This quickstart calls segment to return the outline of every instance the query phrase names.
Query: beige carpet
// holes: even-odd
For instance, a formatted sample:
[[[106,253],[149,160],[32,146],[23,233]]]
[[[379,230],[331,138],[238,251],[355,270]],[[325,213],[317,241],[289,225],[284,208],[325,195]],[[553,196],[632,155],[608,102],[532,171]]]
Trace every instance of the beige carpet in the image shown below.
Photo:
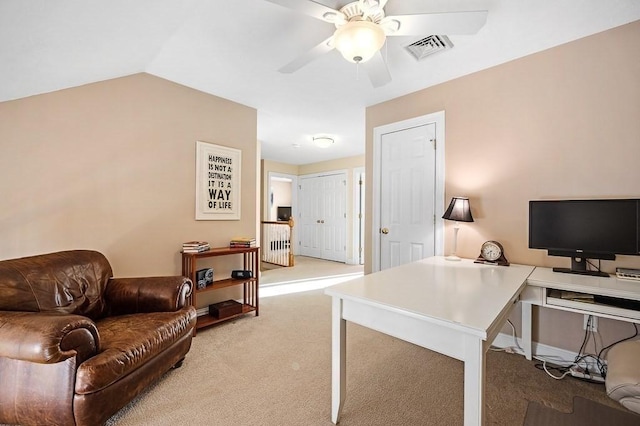
[[[270,297],[261,300],[260,317],[250,315],[199,332],[182,368],[169,372],[155,385],[112,418],[107,425],[330,425],[330,298],[320,290]],[[463,363],[356,325],[347,324],[347,396],[340,425],[462,425]],[[569,378],[561,381],[553,380],[521,356],[489,351],[487,365],[486,409],[488,425],[523,425],[529,400],[567,412],[571,411],[574,396],[580,396],[618,409],[625,410],[606,396],[603,385],[590,384]]]
[[[340,275],[345,275],[362,274],[364,269],[362,265],[348,265],[343,263],[323,260],[304,256],[295,256],[294,267],[283,267],[263,262],[261,264],[261,270],[263,271],[260,282],[261,286],[313,279],[318,279]]]

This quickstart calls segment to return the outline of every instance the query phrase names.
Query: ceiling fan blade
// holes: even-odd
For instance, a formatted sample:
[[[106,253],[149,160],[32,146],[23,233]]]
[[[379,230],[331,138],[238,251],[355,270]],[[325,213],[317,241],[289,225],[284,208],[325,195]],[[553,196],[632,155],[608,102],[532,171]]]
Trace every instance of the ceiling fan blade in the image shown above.
[[[296,71],[314,60],[318,57],[334,49],[333,42],[332,44],[333,35],[327,39],[301,55],[286,65],[280,68],[279,71],[282,73],[292,73]]]
[[[385,17],[381,23],[384,27],[386,23],[392,23],[396,20],[400,24],[397,31],[386,33],[390,36],[414,36],[437,35],[468,35],[477,33],[485,24],[487,19],[488,11],[474,11],[470,12],[455,12],[389,16]]]
[[[338,19],[342,18],[344,21],[344,16],[341,12],[311,0],[265,0],[267,1],[293,10],[326,22],[334,23]]]
[[[383,86],[391,81],[391,76],[389,70],[385,61],[380,51],[378,51],[373,57],[366,62],[362,63],[362,65],[368,73],[370,81],[375,88]]]

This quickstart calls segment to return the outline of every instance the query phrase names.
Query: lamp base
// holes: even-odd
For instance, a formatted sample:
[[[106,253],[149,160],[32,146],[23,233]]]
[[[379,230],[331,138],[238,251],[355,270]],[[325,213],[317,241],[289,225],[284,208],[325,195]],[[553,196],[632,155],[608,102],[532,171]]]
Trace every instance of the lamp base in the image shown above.
[[[455,255],[445,256],[445,260],[452,261],[461,261],[461,258]]]

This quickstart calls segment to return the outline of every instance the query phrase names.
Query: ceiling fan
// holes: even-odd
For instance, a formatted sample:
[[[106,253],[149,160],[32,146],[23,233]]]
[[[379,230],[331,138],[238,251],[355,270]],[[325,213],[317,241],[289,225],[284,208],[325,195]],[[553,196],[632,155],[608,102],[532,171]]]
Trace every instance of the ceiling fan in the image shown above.
[[[278,70],[283,73],[293,73],[323,54],[336,49],[350,62],[361,64],[365,68],[374,87],[381,87],[392,80],[386,63],[380,51],[385,42],[387,36],[463,35],[474,34],[485,25],[488,11],[432,13],[386,16],[384,8],[388,0],[359,0],[349,3],[337,10],[311,0],[266,0],[268,1],[335,25],[336,29],[333,35]]]

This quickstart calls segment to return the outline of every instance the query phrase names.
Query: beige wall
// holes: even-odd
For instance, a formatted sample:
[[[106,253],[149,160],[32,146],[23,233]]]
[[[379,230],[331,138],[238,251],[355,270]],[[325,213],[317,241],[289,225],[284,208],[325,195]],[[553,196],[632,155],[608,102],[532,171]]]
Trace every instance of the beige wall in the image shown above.
[[[348,157],[339,159],[307,164],[299,166],[299,175],[313,174],[337,170],[346,170],[350,172],[357,168],[365,166],[365,155]]]
[[[279,206],[287,207],[285,206],[291,207],[292,203],[292,197],[293,185],[291,181],[287,182],[283,181],[273,181],[269,190],[270,195],[269,196],[273,195],[273,203],[270,210],[269,220],[273,221],[277,221],[277,210]]]
[[[182,242],[195,239],[206,240],[215,246],[225,246],[234,235],[257,235],[258,164],[259,152],[256,139],[257,114],[254,109],[194,90],[145,74],[131,76],[9,102],[0,103],[0,192],[3,206],[0,212],[0,258],[4,259],[69,249],[84,248],[102,251],[111,262],[116,276],[172,275],[181,273],[179,250]],[[242,149],[242,192],[241,221],[195,221],[195,145],[198,140]]]
[[[444,110],[446,115],[445,184],[446,204],[452,195],[469,195],[475,222],[461,226],[457,253],[463,257],[475,258],[483,241],[493,239],[501,241],[510,262],[546,266],[570,266],[567,258],[548,257],[544,251],[528,249],[528,200],[555,198],[640,197],[640,56],[638,52],[640,21],[501,65],[368,108],[366,113],[367,145],[367,172],[372,171],[372,135],[375,127]],[[539,312],[533,337],[550,345],[578,351],[582,337],[582,316],[543,309]],[[634,328],[629,324],[601,319],[599,327],[605,343],[631,334]],[[623,265],[640,268],[640,257],[620,256],[615,262],[603,262],[603,269],[610,272]],[[371,271],[371,246],[366,246],[366,270]],[[447,225],[445,246],[450,248],[452,235],[451,227]],[[371,211],[371,188],[367,192],[367,212]],[[371,221],[367,220],[367,229],[371,230]]]

